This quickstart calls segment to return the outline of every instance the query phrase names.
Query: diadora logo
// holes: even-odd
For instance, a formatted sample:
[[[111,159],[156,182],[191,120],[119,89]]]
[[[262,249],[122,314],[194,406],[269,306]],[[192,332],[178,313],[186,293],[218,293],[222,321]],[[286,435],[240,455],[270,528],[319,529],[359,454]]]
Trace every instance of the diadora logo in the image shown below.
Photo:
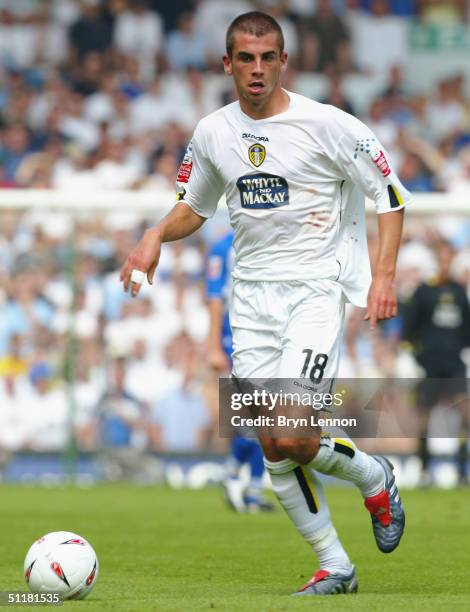
[[[254,166],[259,167],[264,161],[266,157],[266,149],[264,145],[257,143],[259,144],[254,144],[249,147],[248,152],[249,160]]]
[[[249,133],[243,133],[242,136],[243,139],[250,139],[255,140],[259,142],[269,142],[269,138],[262,136],[257,136],[253,134]]]
[[[287,182],[285,178],[265,173],[257,173],[240,177],[237,181],[237,187],[240,191],[241,207],[249,209],[264,209],[280,207],[289,204],[289,191]]]

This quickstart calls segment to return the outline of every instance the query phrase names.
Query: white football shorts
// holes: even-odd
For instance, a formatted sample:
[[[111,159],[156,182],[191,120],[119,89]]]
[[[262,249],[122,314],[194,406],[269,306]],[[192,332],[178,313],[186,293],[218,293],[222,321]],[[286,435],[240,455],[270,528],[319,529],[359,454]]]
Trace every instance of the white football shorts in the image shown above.
[[[236,279],[233,284],[230,319],[233,335],[233,377],[245,379],[270,379],[277,378],[292,379],[305,378],[317,382],[323,379],[335,379],[338,369],[346,300],[341,286],[338,282],[328,279],[304,281],[245,281]]]

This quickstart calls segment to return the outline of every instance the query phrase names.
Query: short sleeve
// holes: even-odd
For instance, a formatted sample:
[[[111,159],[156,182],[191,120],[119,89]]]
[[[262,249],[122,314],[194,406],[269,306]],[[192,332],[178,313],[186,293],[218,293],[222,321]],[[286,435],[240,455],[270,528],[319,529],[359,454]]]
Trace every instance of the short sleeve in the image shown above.
[[[189,205],[199,216],[206,218],[212,217],[216,211],[218,202],[223,193],[223,186],[221,178],[205,150],[203,132],[199,123],[188,146],[178,172],[176,186],[177,201],[182,201]]]
[[[391,165],[389,158],[383,146],[367,126],[352,116],[343,114],[342,120],[335,126],[336,136],[336,149],[333,157],[336,165],[345,179],[349,179],[370,199],[375,203],[377,213],[384,213],[399,210],[411,201],[411,195],[403,186]]]

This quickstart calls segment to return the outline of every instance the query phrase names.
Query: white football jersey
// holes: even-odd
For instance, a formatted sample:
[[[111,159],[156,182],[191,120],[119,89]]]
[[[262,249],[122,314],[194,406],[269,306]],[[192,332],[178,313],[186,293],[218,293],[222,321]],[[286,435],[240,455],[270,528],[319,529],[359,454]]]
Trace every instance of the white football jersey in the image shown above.
[[[369,129],[354,117],[332,106],[322,104],[297,94],[287,92],[291,101],[287,110],[269,118],[257,120],[251,118],[242,111],[238,101],[228,105],[202,119],[197,126],[179,170],[177,181],[177,199],[186,202],[198,215],[208,218],[215,213],[219,199],[224,192],[234,233],[235,267],[233,273],[234,278],[253,281],[309,280],[323,278],[335,279],[342,283],[347,298],[356,305],[365,306],[371,276],[366,236],[364,194],[374,201],[378,213],[400,210],[411,198],[391,168],[384,149]]]

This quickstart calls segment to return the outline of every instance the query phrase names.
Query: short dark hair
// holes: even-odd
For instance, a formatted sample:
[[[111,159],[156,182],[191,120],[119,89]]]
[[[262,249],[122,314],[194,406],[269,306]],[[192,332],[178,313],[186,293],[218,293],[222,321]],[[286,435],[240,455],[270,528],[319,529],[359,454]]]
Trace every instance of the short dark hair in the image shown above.
[[[261,37],[273,32],[277,34],[279,45],[280,53],[284,52],[284,38],[281,27],[275,19],[268,14],[258,11],[252,11],[240,15],[234,19],[227,30],[226,39],[226,46],[227,54],[231,57],[233,49],[234,37],[237,32],[241,32],[252,35],[256,37]]]

